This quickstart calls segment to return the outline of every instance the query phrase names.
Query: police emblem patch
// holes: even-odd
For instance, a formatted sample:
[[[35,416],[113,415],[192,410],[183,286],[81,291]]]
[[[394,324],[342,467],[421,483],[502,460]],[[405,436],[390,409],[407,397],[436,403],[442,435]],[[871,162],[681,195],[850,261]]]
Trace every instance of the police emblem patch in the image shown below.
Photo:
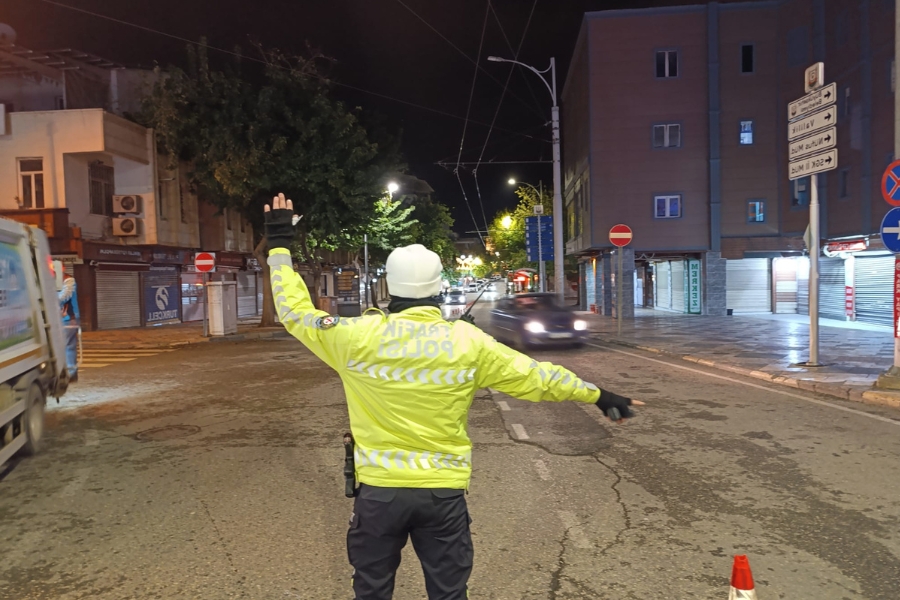
[[[331,328],[335,326],[339,323],[340,318],[341,317],[337,316],[330,315],[325,317],[320,317],[316,322],[316,327],[323,330]]]

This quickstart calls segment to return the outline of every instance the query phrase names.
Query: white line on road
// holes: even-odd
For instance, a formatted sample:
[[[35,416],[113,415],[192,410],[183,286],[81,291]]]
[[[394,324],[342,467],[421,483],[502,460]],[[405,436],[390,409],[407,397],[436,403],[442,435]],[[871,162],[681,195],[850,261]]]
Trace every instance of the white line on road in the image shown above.
[[[85,446],[95,446],[99,445],[99,431],[91,429],[85,432]]]
[[[585,549],[590,549],[592,545],[583,530],[576,515],[569,511],[558,511],[559,516],[567,531],[568,536],[576,548]]]
[[[91,467],[86,467],[76,470],[75,473],[74,478],[62,489],[60,495],[63,497],[70,497],[76,494],[85,484],[90,475],[91,471]]]
[[[512,424],[511,426],[519,440],[525,440],[530,439],[524,427],[520,424]]]
[[[549,469],[545,463],[539,459],[535,459],[534,462],[535,469],[542,480],[547,481],[551,480],[551,474]]]
[[[509,405],[506,401],[497,401],[497,404],[502,411],[510,411],[511,409]]]
[[[588,343],[589,346],[621,354],[670,367],[741,385],[779,394],[823,406],[890,424],[900,427],[900,422],[892,419],[854,409],[788,392],[777,389],[751,383],[728,377],[656,359],[651,358],[628,352],[594,344]]]

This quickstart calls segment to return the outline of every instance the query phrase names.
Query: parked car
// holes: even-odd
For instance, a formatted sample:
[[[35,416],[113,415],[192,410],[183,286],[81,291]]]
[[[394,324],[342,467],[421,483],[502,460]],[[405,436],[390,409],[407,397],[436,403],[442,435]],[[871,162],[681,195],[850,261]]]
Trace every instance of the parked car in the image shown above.
[[[577,318],[572,309],[561,304],[555,294],[543,293],[529,293],[501,299],[491,312],[490,331],[498,340],[524,348],[543,345],[570,345],[581,346],[587,335],[587,322]]]
[[[477,283],[471,283],[466,287],[466,291],[469,293],[476,293],[480,290]]]

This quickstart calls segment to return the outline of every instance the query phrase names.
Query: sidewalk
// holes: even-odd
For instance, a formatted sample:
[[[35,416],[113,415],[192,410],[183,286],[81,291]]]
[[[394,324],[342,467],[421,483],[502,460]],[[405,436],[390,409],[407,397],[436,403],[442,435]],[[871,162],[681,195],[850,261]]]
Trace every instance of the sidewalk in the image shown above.
[[[84,349],[134,349],[171,348],[200,343],[255,340],[288,337],[289,335],[282,326],[263,328],[259,328],[259,319],[240,320],[237,334],[221,337],[203,337],[203,329],[202,322],[194,322],[160,326],[85,332],[82,335]]]
[[[635,320],[623,322],[622,337],[618,338],[616,319],[585,313],[578,313],[588,320],[592,337],[600,341],[633,347],[772,382],[851,400],[900,407],[900,395],[871,390],[875,381],[893,362],[893,335],[889,328],[866,326],[860,328],[836,321],[822,320],[820,324],[820,361],[826,366],[812,369],[795,366],[809,357],[809,325],[807,317],[791,315],[743,315],[727,317],[708,317],[681,315],[637,308]]]

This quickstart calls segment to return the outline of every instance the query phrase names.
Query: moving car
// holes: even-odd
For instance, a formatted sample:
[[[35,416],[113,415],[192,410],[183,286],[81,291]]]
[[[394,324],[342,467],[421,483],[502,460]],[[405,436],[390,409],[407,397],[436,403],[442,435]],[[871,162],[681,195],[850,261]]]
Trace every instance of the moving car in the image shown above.
[[[474,283],[471,283],[467,286],[466,291],[470,293],[476,293],[480,290],[478,284],[473,282]]]
[[[490,325],[490,332],[499,340],[525,348],[533,346],[566,344],[580,346],[587,335],[587,323],[576,316],[571,308],[561,305],[556,295],[547,293],[527,293],[501,299],[491,312]]]
[[[493,283],[489,283],[486,287],[485,291],[483,295],[483,299],[487,301],[494,301],[498,299],[500,295],[499,293],[497,284]]]
[[[466,292],[462,290],[458,289],[452,289],[444,295],[444,304],[456,304],[467,305],[467,299]]]

